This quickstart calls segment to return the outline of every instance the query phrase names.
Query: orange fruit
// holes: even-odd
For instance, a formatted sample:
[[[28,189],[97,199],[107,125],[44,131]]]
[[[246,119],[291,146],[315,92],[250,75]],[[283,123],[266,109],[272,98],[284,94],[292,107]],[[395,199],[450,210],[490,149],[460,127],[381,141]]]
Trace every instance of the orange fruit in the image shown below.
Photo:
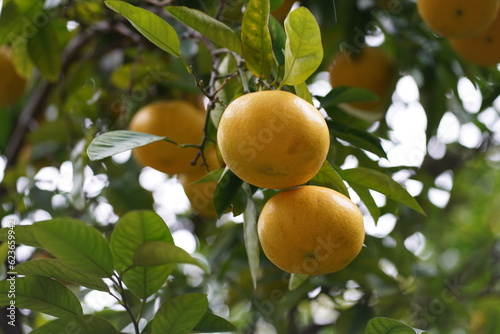
[[[394,63],[385,52],[378,48],[373,47],[369,47],[362,50],[360,54],[350,54],[346,52],[339,53],[333,60],[330,69],[330,82],[333,88],[344,86],[348,86],[362,88],[370,91],[376,94],[379,100],[371,102],[356,102],[341,106],[362,116],[365,115],[369,118],[371,116],[375,119],[379,118],[379,114],[384,112],[386,107],[390,101],[391,95],[394,89],[395,75],[396,71]],[[366,111],[372,114],[372,115],[367,115]]]
[[[20,98],[24,91],[26,83],[26,80],[19,75],[16,70],[12,62],[10,49],[3,45],[0,49],[0,108],[6,107],[14,103]]]
[[[482,66],[492,66],[500,63],[500,13],[488,30],[477,36],[469,38],[458,39],[458,38],[449,40],[451,45],[455,52],[465,60],[471,63]]]
[[[205,117],[198,109],[191,104],[180,100],[172,101],[159,101],[148,104],[139,110],[132,118],[129,126],[130,130],[140,132],[147,133],[159,136],[166,136],[171,140],[180,144],[199,144],[202,139],[202,134]],[[148,166],[170,175],[187,172],[193,169],[203,169],[199,166],[192,166],[191,163],[198,153],[198,148],[194,147],[181,148],[174,144],[160,141],[133,149],[133,156],[142,166]]]
[[[226,164],[239,178],[258,187],[280,189],[296,186],[306,182],[316,175],[325,160],[330,144],[329,130],[323,117],[315,107],[303,99],[291,93],[283,91],[262,91],[243,95],[232,101],[225,110],[218,125],[217,140],[221,155]]]
[[[350,199],[334,190],[328,188],[316,186],[302,186],[302,187],[284,191],[275,195],[264,205],[258,220],[258,235],[263,251],[270,261],[283,270],[290,273],[313,275],[321,275],[338,271],[344,268],[360,253],[364,240],[364,228],[363,217],[360,210]]]
[[[217,184],[217,181],[198,183],[193,183],[199,180],[208,173],[203,165],[204,170],[197,169],[195,172],[184,174],[179,174],[178,178],[183,187],[185,193],[189,200],[194,211],[198,212],[201,216],[212,219],[217,218],[213,200],[214,195]],[[215,148],[212,147],[206,150],[205,157],[209,170],[212,171],[218,169],[220,165],[217,160],[217,154]],[[201,165],[201,157],[197,162]]]
[[[471,37],[479,34],[485,31],[494,21],[500,7],[500,0],[483,0],[479,1],[463,0],[418,0],[417,7],[420,15],[427,25],[435,32],[445,37],[452,38],[458,38]]]

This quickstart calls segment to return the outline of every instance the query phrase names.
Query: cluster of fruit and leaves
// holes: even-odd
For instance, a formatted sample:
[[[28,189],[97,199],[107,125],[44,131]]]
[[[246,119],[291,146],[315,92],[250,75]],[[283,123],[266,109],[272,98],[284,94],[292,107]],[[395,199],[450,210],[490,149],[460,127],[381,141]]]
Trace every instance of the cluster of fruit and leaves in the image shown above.
[[[13,104],[12,112],[2,114],[0,144],[10,166],[25,148],[31,160],[43,164],[47,156],[63,162],[70,146],[74,185],[70,193],[56,193],[69,201],[63,209],[53,210],[49,191],[36,188],[36,180],[17,198],[21,168],[7,171],[4,191],[12,199],[1,210],[29,214],[29,207],[38,206],[59,217],[16,228],[16,243],[46,250],[54,258],[31,259],[9,270],[18,274],[16,306],[59,318],[42,325],[33,325],[35,334],[68,330],[115,334],[121,329],[135,333],[252,331],[260,318],[272,319],[279,332],[301,332],[296,311],[313,290],[331,295],[341,312],[334,333],[420,332],[400,322],[374,315],[397,316],[393,306],[381,302],[377,314],[372,305],[388,294],[392,303],[411,285],[410,280],[390,278],[376,260],[393,261],[403,275],[411,276],[408,251],[394,252],[391,242],[364,235],[363,216],[377,222],[382,215],[403,216],[418,222],[425,210],[393,176],[397,172],[415,173],[413,166],[385,167],[380,161],[388,158],[381,141],[390,139],[390,130],[384,119],[400,74],[418,68],[421,99],[427,118],[427,141],[434,137],[446,110],[447,92],[455,87],[461,76],[444,60],[437,69],[427,50],[436,37],[421,27],[415,34],[408,34],[417,6],[393,0],[372,4],[371,11],[360,10],[355,3],[338,1],[333,11],[324,11],[327,4],[302,1],[304,5],[290,11],[295,1],[282,0],[160,1],[70,1],[65,8],[33,1],[11,0],[5,3],[0,20],[0,45],[10,43],[12,52],[3,46],[0,53],[0,108]],[[482,67],[499,63],[498,54],[498,1],[487,1],[489,8],[467,3],[459,8],[448,8],[454,15],[448,27],[472,27],[478,22],[476,37],[449,35],[451,46],[469,63],[453,58],[466,75],[476,80],[485,97],[482,109],[491,106],[500,89],[493,76],[499,73]],[[189,220],[202,222],[193,228],[207,257],[205,263],[175,246],[168,226],[153,210],[153,200],[136,182],[131,185],[145,165],[180,181],[193,209]],[[204,284],[213,279],[232,286],[227,298],[234,325],[213,313],[213,306],[202,286],[178,283],[189,280],[175,264],[195,265],[203,270]],[[117,313],[84,314],[78,297],[94,290],[108,293],[122,308]],[[101,197],[83,194],[86,165],[111,176]],[[15,105],[35,67],[37,72],[30,80],[37,86],[19,117],[15,129],[8,128],[19,105]],[[116,223],[98,224],[93,213],[101,200],[111,203],[119,218]],[[419,11],[430,27],[445,36],[444,28],[433,26],[433,15],[447,10],[423,0],[417,2]],[[309,86],[322,72],[328,72],[332,89],[319,96]],[[38,106],[47,104],[64,115],[53,122],[35,116]],[[353,286],[367,293],[353,305],[338,292]],[[23,134],[35,119],[41,125],[29,138],[36,145],[23,147]],[[134,159],[119,167],[109,158],[131,149]],[[9,305],[10,281],[0,281],[0,305]],[[213,223],[230,212],[233,217],[243,216],[243,225]],[[432,45],[436,59],[452,57],[446,44]],[[365,41],[372,34],[386,36],[384,44],[370,48]],[[400,245],[416,230],[398,227],[396,243]],[[33,35],[17,17],[36,17]],[[350,156],[358,162],[357,167],[342,167]],[[120,66],[106,67],[116,62],[114,51],[119,50]],[[383,205],[373,195],[377,192],[386,196]],[[2,229],[0,240],[8,240],[8,229]],[[77,23],[79,29],[57,29]],[[396,13],[404,19],[384,17]],[[421,216],[408,214],[408,207]],[[303,331],[315,331],[314,324]],[[487,11],[492,20],[482,18]]]

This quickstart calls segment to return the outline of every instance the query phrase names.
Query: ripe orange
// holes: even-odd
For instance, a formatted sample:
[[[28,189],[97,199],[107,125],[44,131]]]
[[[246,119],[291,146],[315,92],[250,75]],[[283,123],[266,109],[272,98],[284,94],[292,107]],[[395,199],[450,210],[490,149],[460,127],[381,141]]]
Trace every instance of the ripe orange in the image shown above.
[[[358,207],[348,198],[332,189],[316,186],[304,186],[281,192],[271,198],[262,209],[258,222],[258,234],[262,249],[271,262],[284,271],[291,273],[313,275],[320,275],[339,271],[349,264],[359,253],[362,247],[364,239],[364,228],[363,217]]]
[[[358,102],[347,105],[343,105],[344,109],[348,109],[359,116],[365,116],[369,120],[380,118],[389,102],[394,88],[396,69],[393,62],[384,51],[378,48],[369,47],[362,50],[360,54],[356,54],[350,55],[346,52],[339,53],[334,59],[330,68],[330,82],[333,88],[343,86],[349,86],[362,88],[373,92],[379,97],[379,101],[367,102]]]
[[[213,199],[217,183],[216,181],[199,183],[192,183],[199,180],[207,174],[207,171],[202,169],[196,169],[195,172],[184,174],[179,174],[178,178],[183,187],[185,193],[189,200],[194,211],[198,212],[202,216],[212,219],[218,218],[214,206]],[[220,165],[217,160],[217,154],[215,148],[211,147],[205,151],[205,158],[210,171],[216,170]],[[201,157],[198,162],[201,163]]]
[[[171,140],[181,144],[200,144],[202,137],[202,131],[204,123],[204,115],[195,108],[192,104],[178,100],[172,101],[159,101],[148,104],[139,110],[133,117],[129,126],[130,130],[162,136],[167,136]],[[191,162],[196,156],[198,148],[193,147],[181,148],[171,143],[160,141],[133,149],[133,156],[142,166],[149,166],[170,175],[187,172],[192,169],[201,169],[201,167],[192,167]]]
[[[500,7],[500,0],[483,0],[479,1],[463,0],[419,0],[417,3],[418,10],[422,18],[431,29],[442,36],[452,38],[458,38],[471,37],[479,34],[485,31],[494,21]]]
[[[291,93],[283,91],[262,91],[243,95],[231,102],[222,115],[217,132],[217,140],[223,160],[234,173],[243,180],[258,187],[280,189],[296,186],[307,182],[318,172],[326,158],[330,142],[329,130],[323,117],[317,109],[305,100]]]
[[[26,80],[19,75],[14,67],[13,62],[12,64],[10,49],[3,45],[0,49],[0,108],[2,108],[10,105],[17,101],[20,98],[24,91],[26,83]]]
[[[477,36],[469,38],[458,39],[458,38],[449,40],[451,45],[458,55],[467,61],[474,64],[482,66],[492,66],[500,63],[500,13],[488,30]]]

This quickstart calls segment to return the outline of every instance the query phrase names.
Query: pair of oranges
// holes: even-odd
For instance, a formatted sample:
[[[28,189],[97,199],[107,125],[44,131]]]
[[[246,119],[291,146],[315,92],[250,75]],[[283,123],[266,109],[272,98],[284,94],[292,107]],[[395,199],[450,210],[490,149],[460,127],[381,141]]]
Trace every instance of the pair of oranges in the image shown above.
[[[471,63],[482,66],[492,66],[500,63],[500,0],[483,0],[479,1],[461,0],[419,0],[417,3],[419,13],[427,25],[436,33],[448,39],[452,47],[462,58]]]
[[[192,147],[182,147],[162,141],[135,148],[132,155],[141,165],[150,167],[172,176],[177,175],[194,210],[207,218],[216,218],[215,209],[213,203],[213,198],[216,182],[193,183],[201,178],[208,172],[220,167],[214,145],[207,145],[203,151],[204,159],[200,157],[194,161],[200,149],[194,146],[201,143],[205,118],[205,112],[189,102],[181,100],[159,100],[146,105],[134,114],[129,126],[130,130],[162,136],[168,136],[169,140],[182,144],[193,145]]]
[[[364,239],[364,227],[362,214],[356,205],[347,197],[329,188],[309,185],[304,185],[313,178],[322,167],[330,147],[330,133],[324,118],[312,104],[289,92],[272,90],[246,94],[232,101],[224,111],[217,130],[217,141],[222,157],[229,168],[244,181],[262,188],[280,189],[281,191],[267,201],[260,214],[258,221],[258,234],[262,249],[271,262],[283,270],[292,273],[315,275],[320,275],[337,271],[349,264],[360,252]]]

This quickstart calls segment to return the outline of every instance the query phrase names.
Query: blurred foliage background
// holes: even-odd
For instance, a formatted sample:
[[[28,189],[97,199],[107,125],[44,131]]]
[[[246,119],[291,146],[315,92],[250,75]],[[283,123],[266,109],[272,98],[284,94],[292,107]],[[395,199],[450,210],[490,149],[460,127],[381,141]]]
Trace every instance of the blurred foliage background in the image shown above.
[[[333,143],[331,163],[342,168],[361,166],[382,170],[406,187],[427,213],[427,218],[377,193],[371,193],[381,213],[376,223],[368,213],[366,205],[353,193],[353,197],[366,215],[366,247],[353,263],[339,273],[310,278],[293,291],[288,291],[288,275],[275,267],[262,255],[258,284],[254,290],[243,241],[242,219],[228,214],[219,220],[206,219],[192,211],[177,179],[138,165],[127,153],[98,162],[89,162],[85,149],[97,133],[127,128],[130,118],[140,107],[155,99],[185,99],[200,105],[200,91],[182,63],[155,47],[99,0],[4,0],[0,20],[0,44],[10,44],[16,69],[29,80],[23,96],[17,103],[0,109],[0,214],[3,226],[13,217],[24,225],[62,215],[80,218],[109,234],[119,216],[133,209],[154,209],[167,222],[178,244],[210,263],[213,275],[207,276],[189,266],[179,266],[161,292],[166,296],[189,291],[207,291],[212,310],[235,324],[241,333],[363,333],[367,321],[374,316],[390,317],[435,333],[496,333],[500,327],[500,114],[500,67],[483,68],[465,62],[454,53],[446,40],[431,33],[417,14],[415,1],[381,0],[300,1],[294,4],[309,7],[320,25],[325,54],[323,64],[307,82],[313,95],[322,96],[329,92],[328,71],[332,58],[342,48],[359,49],[366,44],[383,48],[395,62],[398,70],[398,81],[385,117],[374,123],[359,120],[334,105],[326,110],[333,123],[346,129],[370,132],[379,138],[389,158],[381,158],[338,139]],[[181,50],[201,80],[210,81],[212,57],[202,38],[172,18],[161,6],[165,1],[128,1],[158,14],[173,25],[181,38]],[[238,30],[246,0],[177,0],[170,3],[200,9]],[[118,329],[128,325],[124,312],[95,292],[79,288],[78,295],[89,310],[93,310],[111,320]],[[23,311],[26,330],[47,321],[47,316]],[[18,261],[27,260],[37,252],[30,247],[18,248]],[[260,190],[255,196],[259,209],[272,192]],[[271,1],[274,9],[283,1]]]

